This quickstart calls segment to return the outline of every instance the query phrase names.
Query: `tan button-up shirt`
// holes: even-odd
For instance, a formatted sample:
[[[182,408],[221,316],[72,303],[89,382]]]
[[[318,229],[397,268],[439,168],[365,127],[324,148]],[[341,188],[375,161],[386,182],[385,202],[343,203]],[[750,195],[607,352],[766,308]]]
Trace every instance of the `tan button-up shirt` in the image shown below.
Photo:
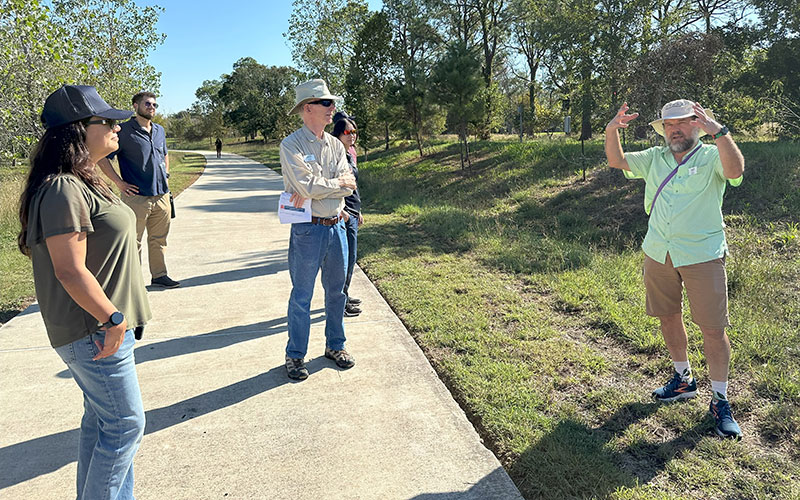
[[[351,189],[340,187],[337,177],[350,172],[343,144],[336,138],[324,131],[322,139],[317,138],[308,127],[304,126],[283,140],[280,145],[280,160],[285,191],[299,194],[305,198],[311,198],[312,215],[318,217],[335,217],[344,209],[344,198],[352,193]]]

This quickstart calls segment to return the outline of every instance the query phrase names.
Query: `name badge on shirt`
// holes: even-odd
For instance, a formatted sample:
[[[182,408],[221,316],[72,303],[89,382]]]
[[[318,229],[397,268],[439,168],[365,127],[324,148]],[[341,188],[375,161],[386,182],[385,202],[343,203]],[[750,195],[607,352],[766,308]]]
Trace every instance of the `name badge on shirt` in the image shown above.
[[[697,174],[697,167],[692,167],[688,169],[688,175],[693,175]]]
[[[315,162],[316,160],[315,155],[313,154],[309,154],[304,157],[304,161],[307,162]]]

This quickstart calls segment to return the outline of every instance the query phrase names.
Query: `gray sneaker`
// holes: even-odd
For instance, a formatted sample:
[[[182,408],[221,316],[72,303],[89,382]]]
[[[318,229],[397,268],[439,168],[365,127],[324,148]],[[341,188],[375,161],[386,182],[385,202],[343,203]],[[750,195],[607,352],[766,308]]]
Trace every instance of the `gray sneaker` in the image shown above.
[[[291,358],[288,356],[286,356],[285,361],[285,365],[287,370],[287,374],[290,379],[297,380],[305,380],[310,375],[305,365],[303,358]]]
[[[353,367],[355,363],[354,358],[345,350],[333,350],[327,347],[326,346],[325,353],[326,358],[334,360],[337,366],[344,369],[348,369]]]

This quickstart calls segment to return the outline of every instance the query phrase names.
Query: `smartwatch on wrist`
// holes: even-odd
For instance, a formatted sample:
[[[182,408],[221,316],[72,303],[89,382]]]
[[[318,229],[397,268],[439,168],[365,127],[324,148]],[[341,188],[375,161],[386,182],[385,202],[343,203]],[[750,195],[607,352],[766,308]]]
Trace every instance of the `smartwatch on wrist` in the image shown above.
[[[124,316],[121,312],[117,311],[112,313],[108,321],[102,325],[102,328],[108,329],[120,325],[124,320]]]
[[[723,125],[719,132],[715,134],[712,135],[712,139],[715,140],[729,133],[729,131],[728,127]]]

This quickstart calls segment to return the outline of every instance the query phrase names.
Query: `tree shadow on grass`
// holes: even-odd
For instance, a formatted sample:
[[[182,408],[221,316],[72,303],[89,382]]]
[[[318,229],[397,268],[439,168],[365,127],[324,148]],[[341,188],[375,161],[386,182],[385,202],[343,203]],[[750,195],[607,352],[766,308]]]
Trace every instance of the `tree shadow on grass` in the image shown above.
[[[704,421],[684,431],[671,440],[657,444],[650,442],[635,441],[620,451],[616,451],[609,444],[616,438],[624,434],[629,427],[652,414],[658,409],[659,403],[629,403],[623,406],[602,425],[594,429],[574,419],[565,419],[521,455],[509,469],[509,473],[526,498],[558,499],[569,498],[605,498],[622,486],[630,488],[647,483],[664,470],[668,462],[686,450],[694,448],[708,433],[711,424]]]

